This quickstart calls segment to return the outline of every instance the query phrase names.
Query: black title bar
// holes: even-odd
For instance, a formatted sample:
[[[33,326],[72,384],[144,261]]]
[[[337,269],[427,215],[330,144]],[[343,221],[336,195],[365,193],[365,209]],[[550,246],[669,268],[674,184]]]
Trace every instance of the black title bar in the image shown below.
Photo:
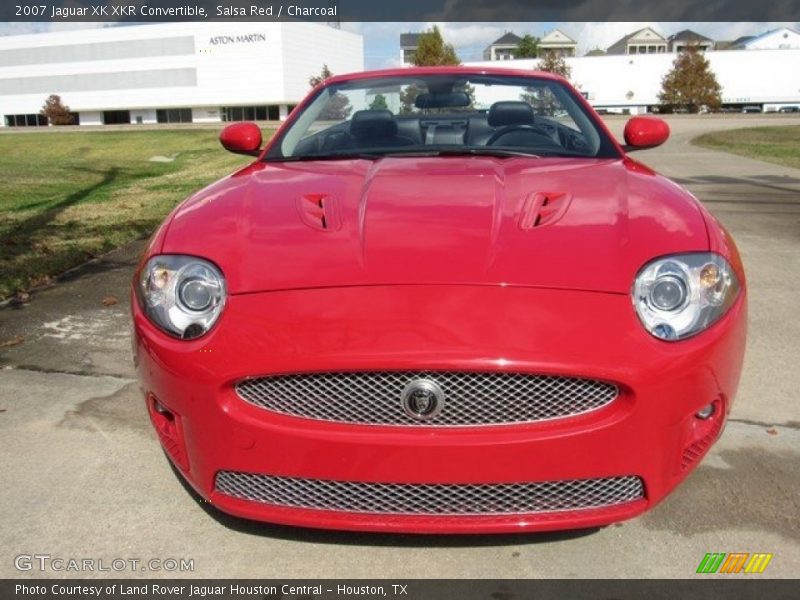
[[[752,0],[577,0],[337,0],[296,0],[292,2],[276,0],[127,0],[4,0],[0,5],[0,21],[78,22],[261,21],[288,21],[292,20],[364,22],[418,22],[422,21],[479,22],[658,21],[720,21],[795,21],[800,13],[800,0],[785,0],[759,3]]]
[[[530,600],[641,600],[706,600],[718,598],[728,600],[786,600],[797,598],[797,580],[754,579],[749,576],[724,578],[699,574],[695,579],[685,580],[380,580],[191,580],[151,580],[95,579],[73,580],[32,579],[0,580],[0,597],[4,600],[80,600],[89,599],[112,600],[185,600],[269,600],[273,599],[334,600],[380,600],[385,599],[408,600]]]

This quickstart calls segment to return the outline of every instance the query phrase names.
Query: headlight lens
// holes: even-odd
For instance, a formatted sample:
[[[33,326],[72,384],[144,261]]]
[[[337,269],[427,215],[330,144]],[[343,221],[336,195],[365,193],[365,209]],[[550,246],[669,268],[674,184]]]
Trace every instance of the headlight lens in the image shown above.
[[[657,259],[647,264],[639,273],[633,287],[633,302],[637,313],[645,328],[657,338],[673,341],[684,339],[703,331],[723,316],[734,302],[739,290],[739,282],[728,262],[720,255],[709,253],[693,253],[676,255]]]
[[[219,317],[224,307],[227,293],[224,277],[218,268],[210,262],[195,257],[175,255],[162,255],[151,258],[141,271],[136,291],[140,306],[152,322],[171,335],[184,339],[192,339],[203,335],[210,329]]]

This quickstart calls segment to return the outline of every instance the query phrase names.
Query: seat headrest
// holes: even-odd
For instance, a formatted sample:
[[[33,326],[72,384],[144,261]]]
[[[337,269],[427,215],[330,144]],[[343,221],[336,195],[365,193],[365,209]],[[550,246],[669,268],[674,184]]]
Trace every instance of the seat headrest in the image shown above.
[[[350,131],[351,135],[358,139],[377,139],[391,137],[397,135],[398,129],[394,116],[391,111],[383,109],[376,110],[366,110],[356,111],[352,116],[350,126]]]
[[[492,104],[489,110],[487,121],[489,126],[496,127],[514,125],[532,125],[534,121],[534,113],[531,105],[523,101],[500,101]]]

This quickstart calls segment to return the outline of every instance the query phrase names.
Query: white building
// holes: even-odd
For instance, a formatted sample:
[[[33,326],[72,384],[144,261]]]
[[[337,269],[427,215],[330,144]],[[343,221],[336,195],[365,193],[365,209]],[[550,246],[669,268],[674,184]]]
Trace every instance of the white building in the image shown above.
[[[737,48],[749,50],[782,49],[800,49],[800,33],[792,29],[783,27],[765,32],[759,35],[740,38]]]
[[[400,65],[405,67],[413,65],[415,54],[419,43],[420,33],[404,33],[400,35]]]
[[[663,78],[671,68],[677,53],[655,53],[590,56],[564,59],[571,70],[571,81],[583,94],[595,108],[618,112],[626,111],[632,114],[640,114],[659,104],[658,96]],[[723,104],[736,106],[761,105],[766,110],[774,110],[782,106],[800,106],[800,49],[754,51],[738,50],[707,52],[705,56],[721,87]],[[536,58],[510,61],[502,66],[527,70],[535,70],[539,62]],[[496,63],[485,61],[468,64],[473,65],[496,66]]]
[[[364,70],[363,37],[316,22],[250,22],[210,23],[190,22],[113,27],[0,37],[0,126],[37,124],[40,109],[49,94],[58,94],[83,125],[122,123],[195,122],[282,119],[309,91],[308,77],[319,74],[325,63],[334,74]]]

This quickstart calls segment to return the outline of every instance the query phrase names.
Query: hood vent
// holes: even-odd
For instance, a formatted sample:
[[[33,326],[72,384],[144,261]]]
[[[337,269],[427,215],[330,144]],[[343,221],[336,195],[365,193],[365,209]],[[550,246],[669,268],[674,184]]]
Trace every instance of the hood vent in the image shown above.
[[[336,203],[334,198],[325,194],[306,194],[297,198],[297,207],[301,218],[305,224],[312,228],[324,231],[334,231],[340,228],[340,222]]]
[[[525,201],[519,221],[519,227],[524,230],[529,230],[554,223],[560,219],[565,213],[569,205],[572,195],[565,192],[534,192]]]

